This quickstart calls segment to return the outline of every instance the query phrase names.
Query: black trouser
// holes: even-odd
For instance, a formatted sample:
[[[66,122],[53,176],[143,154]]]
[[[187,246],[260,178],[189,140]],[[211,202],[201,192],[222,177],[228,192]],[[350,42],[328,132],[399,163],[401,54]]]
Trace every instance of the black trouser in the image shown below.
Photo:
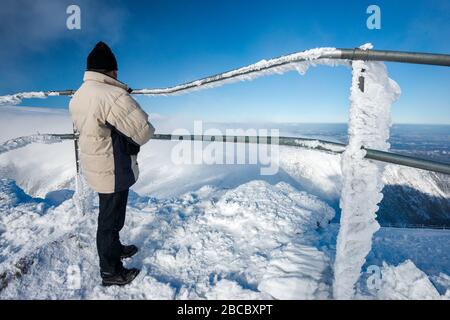
[[[119,234],[124,225],[126,212],[126,208],[129,189],[123,191],[110,194],[103,194],[99,193],[99,210],[97,236],[97,247],[100,264],[100,269],[102,273],[112,273],[114,274],[122,269],[122,263],[120,257],[122,250],[122,245],[120,241]]]

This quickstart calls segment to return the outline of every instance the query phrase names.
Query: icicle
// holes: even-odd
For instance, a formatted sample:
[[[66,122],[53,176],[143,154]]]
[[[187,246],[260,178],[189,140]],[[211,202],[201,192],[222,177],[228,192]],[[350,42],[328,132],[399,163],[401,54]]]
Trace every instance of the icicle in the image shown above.
[[[335,279],[333,289],[335,299],[351,299],[354,295],[354,287],[360,275],[361,269],[371,248],[372,235],[380,228],[375,216],[383,196],[381,192],[383,188],[382,176],[384,169],[384,164],[363,159],[366,153],[361,148],[362,146],[380,150],[389,150],[389,129],[391,125],[390,109],[391,105],[400,96],[400,89],[396,82],[388,78],[385,63],[375,62],[354,61],[352,65],[353,73],[350,101],[349,138],[349,143],[342,156],[341,165],[343,177],[343,185],[340,202],[341,212],[340,228],[337,240],[336,257],[334,271]],[[364,45],[361,49],[368,50],[372,46]]]
[[[78,213],[81,216],[85,214],[94,210],[94,203],[96,196],[95,192],[89,187],[84,177],[80,172],[75,177],[75,193],[73,197],[73,200]]]

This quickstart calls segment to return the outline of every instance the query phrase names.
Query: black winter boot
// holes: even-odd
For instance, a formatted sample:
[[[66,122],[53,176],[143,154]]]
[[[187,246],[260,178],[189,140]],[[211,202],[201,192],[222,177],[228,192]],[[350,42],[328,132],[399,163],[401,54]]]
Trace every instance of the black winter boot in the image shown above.
[[[122,246],[122,251],[120,257],[120,259],[124,259],[129,258],[135,255],[138,251],[138,247],[134,245],[129,245],[127,246]]]
[[[102,272],[101,274],[102,280],[102,285],[105,286],[109,286],[116,285],[121,286],[126,285],[130,283],[136,278],[140,271],[139,269],[134,268],[130,269],[122,268],[119,272],[115,274],[111,274]]]

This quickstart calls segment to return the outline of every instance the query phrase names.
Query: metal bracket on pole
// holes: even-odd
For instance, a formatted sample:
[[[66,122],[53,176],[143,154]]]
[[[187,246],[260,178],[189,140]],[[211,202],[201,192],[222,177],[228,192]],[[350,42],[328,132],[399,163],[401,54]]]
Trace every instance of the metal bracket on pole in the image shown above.
[[[361,92],[364,92],[365,88],[365,79],[363,75],[363,74],[365,71],[365,69],[362,69],[361,71],[361,75],[359,77],[358,82],[358,86]]]
[[[79,135],[77,130],[76,129],[75,125],[73,125],[73,136],[75,153],[76,171],[77,175],[81,174],[80,173],[80,169],[79,154]]]

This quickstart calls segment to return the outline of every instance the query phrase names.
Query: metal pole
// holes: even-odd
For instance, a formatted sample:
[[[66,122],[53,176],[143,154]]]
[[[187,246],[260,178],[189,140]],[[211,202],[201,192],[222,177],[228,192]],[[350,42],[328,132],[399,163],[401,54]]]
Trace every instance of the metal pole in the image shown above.
[[[405,63],[420,64],[443,66],[450,66],[450,55],[444,54],[423,53],[411,52],[396,51],[382,50],[364,50],[357,48],[353,49],[339,49],[341,53],[340,59],[354,60],[373,61],[384,61]]]
[[[75,125],[73,125],[73,132],[72,138],[74,141],[75,156],[76,166],[76,171],[77,177],[80,173],[80,169],[79,154],[79,135],[75,127]],[[61,139],[65,139],[67,136],[67,139],[69,135],[59,135]]]
[[[442,173],[449,175],[450,173],[450,164],[432,161],[404,155],[388,152],[371,149],[363,149],[366,150],[366,158],[379,161],[416,168],[435,172]]]
[[[365,88],[365,79],[363,74],[365,71],[365,69],[362,69],[361,71],[361,75],[359,77],[358,82],[358,86],[361,92],[364,92]]]

